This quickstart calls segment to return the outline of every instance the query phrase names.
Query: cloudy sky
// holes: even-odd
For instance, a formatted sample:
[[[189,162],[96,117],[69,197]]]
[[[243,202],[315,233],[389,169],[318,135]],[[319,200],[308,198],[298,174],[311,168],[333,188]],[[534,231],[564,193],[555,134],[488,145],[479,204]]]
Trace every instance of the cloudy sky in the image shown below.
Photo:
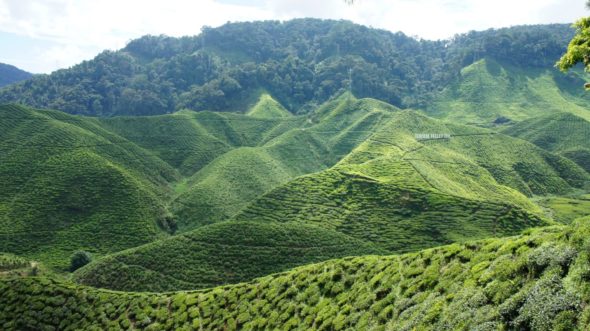
[[[588,14],[584,6],[585,0],[356,0],[352,6],[340,0],[160,0],[0,0],[0,62],[12,64],[34,73],[47,73],[60,68],[65,68],[91,58],[104,49],[114,50],[123,47],[130,40],[146,34],[162,34],[177,36],[198,34],[203,25],[218,26],[227,22],[274,19],[283,20],[299,17],[312,17],[350,20],[361,24],[393,31],[401,31],[409,35],[429,39],[443,39],[462,32],[524,24],[551,23],[570,23],[580,17]]]

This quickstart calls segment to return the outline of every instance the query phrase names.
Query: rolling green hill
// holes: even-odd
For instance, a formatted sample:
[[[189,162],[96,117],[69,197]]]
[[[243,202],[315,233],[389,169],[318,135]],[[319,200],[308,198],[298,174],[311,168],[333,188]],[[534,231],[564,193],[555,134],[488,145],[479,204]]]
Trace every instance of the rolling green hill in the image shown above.
[[[490,127],[496,121],[510,120],[519,121],[539,116],[563,112],[570,113],[590,121],[590,112],[587,107],[590,97],[580,88],[584,81],[579,73],[573,72],[566,76],[555,69],[519,67],[502,63],[488,57],[462,69],[460,77],[442,91],[427,107],[428,114],[435,117],[458,123],[473,123]]]
[[[398,108],[370,99],[357,99],[349,94],[345,94],[325,104],[317,113],[318,117],[285,119],[290,123],[294,121],[300,124],[300,128],[291,128],[282,134],[278,134],[278,128],[272,131],[273,138],[264,139],[256,146],[247,146],[234,149],[217,158],[190,177],[185,184],[185,189],[171,202],[171,210],[178,216],[180,230],[185,231],[201,225],[230,219],[257,197],[298,176],[326,169],[332,166],[370,135],[372,130],[378,127]]]
[[[570,161],[547,152],[525,141],[498,134],[490,130],[441,122],[412,111],[396,112],[365,141],[331,169],[297,178],[269,192],[251,204],[235,217],[239,220],[313,223],[318,226],[336,230],[356,238],[371,242],[391,252],[414,250],[462,240],[513,234],[524,228],[546,224],[539,216],[543,211],[523,195],[570,192],[583,185],[590,178],[587,173]],[[417,140],[416,135],[427,133],[450,134],[450,139]]]
[[[590,121],[568,113],[556,113],[548,115],[537,117],[517,123],[514,125],[506,127],[502,130],[503,133],[529,141],[545,149],[570,158],[587,171],[590,172]]]
[[[167,212],[163,201],[171,192],[168,182],[178,178],[176,171],[157,158],[126,140],[102,129],[94,120],[76,117],[59,112],[33,110],[17,106],[1,106],[0,111],[0,213],[0,250],[43,261],[54,267],[64,268],[70,255],[76,250],[83,249],[98,253],[112,252],[146,243],[165,235]]]
[[[176,231],[185,232],[204,225],[233,219],[310,222],[373,243],[390,252],[408,251],[470,238],[512,234],[525,227],[546,224],[538,216],[542,211],[524,196],[567,193],[588,183],[589,175],[570,161],[523,141],[484,129],[446,123],[372,99],[357,99],[347,92],[320,107],[308,116],[282,116],[284,108],[265,94],[249,114],[181,111],[173,114],[145,117],[88,118],[15,106],[2,106],[1,178],[4,184],[0,192],[0,235],[8,239],[0,241],[0,249],[44,262],[51,267],[64,268],[72,251],[83,249],[101,255],[148,243]],[[417,141],[416,133],[451,133],[452,139]]]
[[[581,219],[572,226],[538,229],[516,237],[484,240],[446,246],[403,255],[385,257],[369,256],[327,261],[260,278],[252,282],[198,291],[157,294],[126,293],[94,289],[39,277],[0,279],[0,322],[4,329],[97,329],[144,328],[150,330],[194,329],[213,330],[262,330],[266,329],[321,330],[368,329],[425,330],[460,329],[496,330],[501,329],[538,330],[583,330],[590,322],[588,270],[590,266],[587,248],[590,235],[589,219]]]
[[[117,117],[101,119],[101,123],[105,128],[122,136],[153,153],[186,176],[191,176],[218,157],[236,148],[244,146],[255,147],[293,128],[301,126],[305,121],[302,117],[285,119],[277,118],[261,118],[231,113],[197,112],[184,110],[172,114],[147,117]],[[266,111],[271,112],[275,107],[279,112],[282,107],[277,103],[272,103],[265,101],[263,106],[256,105],[251,109],[255,110],[265,106]]]
[[[111,255],[78,270],[74,276],[76,282],[90,286],[129,291],[164,291],[198,289],[227,284],[250,281],[254,278],[286,270],[297,266],[346,256],[376,254],[382,252],[371,245],[331,230],[296,224],[282,224],[243,222],[224,222],[210,225],[187,233]]]
[[[279,103],[275,100],[268,94],[262,94],[259,99],[255,106],[246,113],[250,116],[258,118],[280,118],[289,117],[293,115],[287,110]]]

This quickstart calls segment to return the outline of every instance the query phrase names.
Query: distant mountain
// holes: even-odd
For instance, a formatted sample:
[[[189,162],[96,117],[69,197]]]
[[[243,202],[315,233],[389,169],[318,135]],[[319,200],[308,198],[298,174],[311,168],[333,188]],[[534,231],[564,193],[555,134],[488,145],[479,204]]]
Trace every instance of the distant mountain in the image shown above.
[[[132,41],[124,48],[115,52],[107,51],[70,69],[56,71],[50,75],[42,75],[0,91],[0,102],[16,102],[36,107],[62,110],[69,113],[95,116],[164,114],[182,109],[225,111],[247,111],[263,91],[267,91],[291,113],[307,113],[333,96],[350,89],[355,96],[379,99],[401,108],[425,107],[439,91],[460,77],[461,69],[486,57],[526,70],[530,68],[551,68],[564,50],[574,31],[567,25],[526,26],[466,33],[444,41],[415,40],[401,33],[393,33],[357,25],[350,22],[310,19],[297,19],[284,22],[273,21],[227,24],[218,28],[204,28],[200,36],[177,38],[158,36],[147,36]]]
[[[5,86],[11,84],[25,80],[30,79],[33,75],[14,66],[2,63],[0,63],[0,88]]]

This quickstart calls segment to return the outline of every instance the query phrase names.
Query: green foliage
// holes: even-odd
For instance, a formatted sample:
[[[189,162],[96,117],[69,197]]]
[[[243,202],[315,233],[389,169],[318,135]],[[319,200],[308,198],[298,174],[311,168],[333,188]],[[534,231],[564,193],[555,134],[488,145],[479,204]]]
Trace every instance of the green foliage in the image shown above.
[[[550,114],[552,115],[535,117],[504,128],[502,132],[506,134],[526,140],[535,144],[542,148],[569,158],[575,162],[590,173],[590,147],[587,142],[590,141],[590,122],[573,114],[563,113]]]
[[[583,63],[584,67],[588,70],[590,69],[590,16],[579,20],[573,25],[577,32],[570,42],[566,52],[556,64],[562,71],[566,71],[579,63]]]
[[[542,206],[549,209],[549,212],[552,218],[559,222],[568,224],[578,218],[590,215],[590,194],[585,194],[583,195],[575,195],[568,197],[549,197],[541,199],[537,202]]]
[[[199,36],[176,38],[161,36],[146,36],[132,41],[120,51],[106,51],[72,68],[38,76],[0,91],[0,102],[16,102],[36,107],[56,109],[71,113],[97,116],[165,114],[183,108],[220,111],[246,111],[248,107],[243,101],[258,95],[260,90],[266,91],[293,113],[305,113],[345,90],[351,90],[356,96],[380,99],[399,107],[422,106],[430,102],[440,89],[458,77],[462,68],[485,57],[525,68],[546,68],[565,51],[565,45],[574,32],[566,25],[525,26],[455,35],[451,40],[438,41],[416,40],[401,33],[391,33],[354,24],[350,22],[310,19],[298,19],[284,22],[274,21],[242,23],[229,23],[217,28],[204,28]]]
[[[0,197],[0,250],[13,253],[44,262],[50,267],[67,269],[70,256],[75,250],[82,249],[99,254],[116,251],[149,242],[163,235],[163,231],[158,227],[158,216],[164,214],[163,198],[170,194],[168,182],[178,177],[176,171],[154,156],[130,142],[103,129],[92,119],[74,117],[60,112],[38,111],[16,106],[1,106],[0,111],[0,179],[2,183]]]
[[[70,261],[70,266],[69,270],[72,272],[75,271],[91,262],[92,260],[92,255],[89,253],[85,251],[79,250],[81,251],[77,251],[71,256]]]
[[[427,113],[432,116],[454,122],[491,127],[506,121],[520,121],[536,117],[560,113],[570,113],[590,121],[590,113],[586,106],[589,100],[589,96],[579,89],[586,77],[578,71],[573,71],[567,75],[547,67],[532,68],[521,65],[515,65],[505,61],[499,61],[493,57],[483,59],[463,68],[460,73],[460,77],[451,83],[426,106]],[[547,58],[536,55],[530,58]]]
[[[204,330],[229,329],[285,329],[289,326],[301,330],[337,329],[409,329],[430,330],[453,329],[494,329],[561,330],[584,329],[587,324],[585,308],[588,304],[589,277],[584,272],[590,264],[585,251],[589,244],[590,230],[587,218],[567,227],[551,227],[530,231],[520,236],[455,244],[404,255],[355,257],[328,261],[257,279],[251,282],[191,292],[155,293],[133,293],[109,291],[80,286],[40,277],[1,279],[0,287],[0,323],[7,329],[97,329],[136,327],[164,330],[199,328]]]
[[[16,269],[24,268],[30,265],[30,262],[24,258],[17,256],[13,254],[5,253],[0,253],[0,272],[9,270]]]
[[[346,256],[375,254],[384,252],[369,244],[330,230],[297,224],[283,224],[244,222],[222,222],[222,223],[205,226],[184,234],[105,257],[75,273],[74,278],[78,283],[117,290],[134,291],[164,291],[196,289],[246,281],[250,281],[254,278],[282,271],[305,264]]]

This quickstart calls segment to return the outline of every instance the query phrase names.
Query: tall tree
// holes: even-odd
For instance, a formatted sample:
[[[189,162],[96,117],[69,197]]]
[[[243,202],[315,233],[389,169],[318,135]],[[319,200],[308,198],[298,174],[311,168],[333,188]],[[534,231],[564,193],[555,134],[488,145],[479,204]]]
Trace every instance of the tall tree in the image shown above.
[[[590,71],[590,17],[586,17],[579,20],[573,25],[576,29],[576,34],[570,42],[566,52],[557,63],[556,66],[565,72],[574,66],[579,63],[583,63],[586,71]],[[586,83],[584,87],[588,90],[590,90],[590,83]],[[587,0],[586,5],[590,10],[590,0]]]

